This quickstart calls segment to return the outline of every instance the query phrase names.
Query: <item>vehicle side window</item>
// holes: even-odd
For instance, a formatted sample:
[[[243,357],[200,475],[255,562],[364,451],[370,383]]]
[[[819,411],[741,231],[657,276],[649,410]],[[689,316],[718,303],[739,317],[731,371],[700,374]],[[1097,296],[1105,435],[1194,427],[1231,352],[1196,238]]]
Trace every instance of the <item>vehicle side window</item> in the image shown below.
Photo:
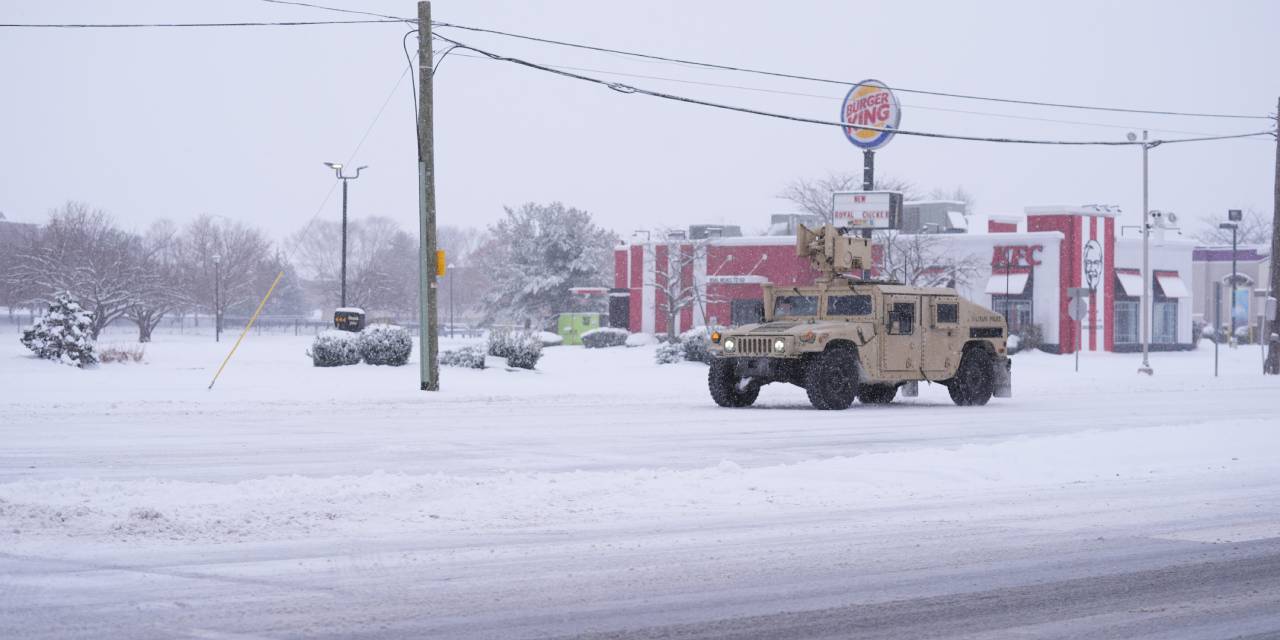
[[[936,323],[958,323],[958,304],[951,303],[936,304]]]
[[[894,303],[891,311],[889,315],[889,333],[892,335],[910,335],[914,332],[915,318],[915,303]]]
[[[834,295],[828,297],[828,303],[827,314],[834,316],[854,316],[869,315],[872,311],[871,295]]]

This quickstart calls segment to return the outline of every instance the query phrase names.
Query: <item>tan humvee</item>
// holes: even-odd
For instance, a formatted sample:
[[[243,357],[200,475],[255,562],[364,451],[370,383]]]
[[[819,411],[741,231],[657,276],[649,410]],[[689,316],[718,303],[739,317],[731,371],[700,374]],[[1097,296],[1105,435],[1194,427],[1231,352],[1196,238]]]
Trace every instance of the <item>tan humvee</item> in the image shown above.
[[[992,397],[1011,397],[1011,364],[1006,352],[1007,327],[1002,315],[960,298],[953,289],[915,287],[892,283],[861,280],[845,274],[864,271],[871,264],[869,240],[844,236],[829,224],[816,232],[801,226],[797,236],[797,256],[808,256],[821,275],[815,285],[802,287],[763,285],[764,322],[711,333],[710,395],[722,407],[741,407],[753,404],[763,384],[786,381],[806,389],[810,401],[817,409],[846,409],[857,398],[870,405],[892,402],[901,387],[906,395],[915,395],[917,383],[922,380],[944,384],[957,405],[984,405]]]

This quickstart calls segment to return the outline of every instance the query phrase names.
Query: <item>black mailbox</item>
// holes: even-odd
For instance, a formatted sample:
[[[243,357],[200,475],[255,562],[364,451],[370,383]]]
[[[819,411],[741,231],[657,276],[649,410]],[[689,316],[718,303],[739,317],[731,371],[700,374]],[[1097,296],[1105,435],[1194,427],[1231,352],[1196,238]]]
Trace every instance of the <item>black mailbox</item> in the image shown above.
[[[363,310],[358,308],[340,308],[335,311],[334,318],[335,327],[339,330],[358,332],[364,328],[366,315]]]

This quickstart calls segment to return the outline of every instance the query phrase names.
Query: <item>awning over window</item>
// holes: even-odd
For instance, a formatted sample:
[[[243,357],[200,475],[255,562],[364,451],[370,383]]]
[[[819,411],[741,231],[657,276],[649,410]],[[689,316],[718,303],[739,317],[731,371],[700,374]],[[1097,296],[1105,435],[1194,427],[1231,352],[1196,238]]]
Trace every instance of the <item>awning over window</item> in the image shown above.
[[[1156,272],[1155,277],[1166,297],[1177,298],[1183,298],[1190,297],[1190,292],[1180,277],[1175,273],[1170,273]]]
[[[1029,278],[1029,273],[1012,273],[1006,274],[1000,273],[996,273],[992,275],[987,284],[985,293],[995,295],[1022,295]]]
[[[1133,297],[1139,297],[1143,295],[1143,287],[1141,275],[1136,272],[1129,272],[1116,270],[1116,275],[1120,282],[1124,294]]]

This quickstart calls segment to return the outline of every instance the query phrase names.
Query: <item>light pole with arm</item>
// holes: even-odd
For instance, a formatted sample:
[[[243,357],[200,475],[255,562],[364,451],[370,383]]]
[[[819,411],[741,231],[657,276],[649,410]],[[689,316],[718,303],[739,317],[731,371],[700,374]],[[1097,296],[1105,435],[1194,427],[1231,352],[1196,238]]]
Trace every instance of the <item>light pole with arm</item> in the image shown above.
[[[1151,292],[1152,280],[1149,267],[1149,242],[1151,226],[1151,213],[1149,209],[1148,168],[1148,153],[1153,144],[1148,142],[1148,131],[1144,130],[1142,134],[1142,237],[1143,241],[1142,260],[1143,264],[1142,269],[1143,286],[1141,300],[1141,319],[1142,363],[1138,371],[1152,376],[1153,370],[1149,362],[1149,348],[1151,325]],[[1127,136],[1130,142],[1136,141],[1137,135],[1131,132]]]
[[[343,164],[339,163],[325,162],[324,164],[334,169],[336,176],[342,183],[342,214],[341,237],[341,271],[340,280],[341,284],[340,307],[346,307],[347,239],[347,214],[348,192],[348,181],[360,178],[360,172],[368,166],[357,167],[354,175],[347,176],[342,173]]]
[[[454,298],[453,294],[454,284],[454,280],[456,276],[455,265],[449,263],[446,267],[449,281],[449,297],[450,325],[449,334],[450,338],[454,338],[454,333],[456,329],[456,322],[454,314]]]

